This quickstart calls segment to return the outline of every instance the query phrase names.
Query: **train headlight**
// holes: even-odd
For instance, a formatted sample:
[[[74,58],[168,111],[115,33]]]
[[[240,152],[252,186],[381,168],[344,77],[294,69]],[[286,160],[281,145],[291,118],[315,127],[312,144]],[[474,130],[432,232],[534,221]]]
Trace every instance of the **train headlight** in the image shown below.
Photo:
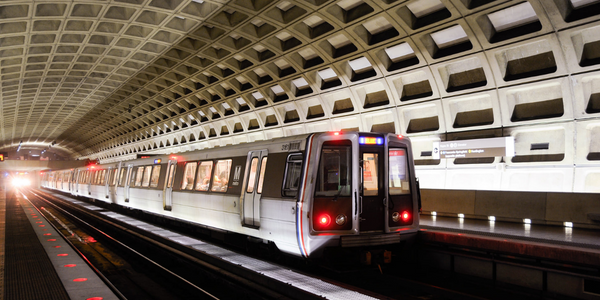
[[[335,221],[337,225],[341,226],[345,224],[346,223],[346,219],[347,219],[345,215],[341,214],[337,216]]]
[[[13,186],[17,187],[30,186],[31,184],[30,180],[29,179],[19,178],[14,178],[12,182]]]
[[[393,212],[392,216],[392,220],[395,222],[398,222],[400,217],[400,214],[397,212]]]

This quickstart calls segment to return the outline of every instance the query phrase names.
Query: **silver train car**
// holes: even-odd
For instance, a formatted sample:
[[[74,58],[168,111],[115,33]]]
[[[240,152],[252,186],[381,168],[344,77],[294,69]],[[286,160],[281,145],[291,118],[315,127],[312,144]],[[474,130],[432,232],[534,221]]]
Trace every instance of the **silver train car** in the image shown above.
[[[408,138],[392,134],[349,132],[326,132],[309,134],[257,142],[107,164],[94,165],[70,170],[46,171],[42,176],[43,187],[196,223],[200,226],[241,234],[276,245],[279,250],[295,256],[314,258],[322,256],[325,249],[332,247],[364,248],[395,245],[414,238],[419,226],[420,194],[414,168],[411,145]]]

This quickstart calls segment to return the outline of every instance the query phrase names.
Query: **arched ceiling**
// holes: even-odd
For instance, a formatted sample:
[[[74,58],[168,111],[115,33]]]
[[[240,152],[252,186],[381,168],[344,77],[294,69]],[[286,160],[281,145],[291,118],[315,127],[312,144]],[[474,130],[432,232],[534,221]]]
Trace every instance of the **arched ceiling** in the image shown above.
[[[279,126],[378,110],[392,111],[398,106],[486,91],[495,91],[504,86],[517,85],[596,69],[598,30],[590,29],[597,25],[599,0],[529,0],[525,1],[485,0],[253,0],[214,1],[190,0],[30,1],[17,0],[0,3],[1,150],[22,143],[28,146],[57,144],[71,152],[72,157],[107,157],[124,154],[117,149],[133,145],[141,151],[161,147],[159,137],[175,135],[186,127],[185,139],[217,138],[233,134],[242,135]],[[373,116],[366,115],[360,119],[371,125],[366,130],[394,131],[403,133],[444,132],[443,128],[428,128],[427,119],[402,128],[398,116],[383,122],[369,121]],[[316,123],[299,131],[357,128],[365,131],[364,125],[350,124],[321,127]],[[572,32],[578,28],[588,33],[581,34],[583,42],[561,37],[560,32]],[[582,56],[590,61],[591,65],[581,64]],[[421,107],[414,112],[426,115]],[[494,127],[502,126],[497,119]]]

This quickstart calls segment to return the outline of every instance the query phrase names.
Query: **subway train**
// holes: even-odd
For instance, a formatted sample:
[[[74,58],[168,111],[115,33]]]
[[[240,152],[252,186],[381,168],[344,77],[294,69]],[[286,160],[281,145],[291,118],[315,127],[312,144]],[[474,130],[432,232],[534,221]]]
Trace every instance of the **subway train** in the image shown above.
[[[327,248],[348,248],[389,247],[415,239],[419,224],[420,196],[409,139],[400,135],[341,131],[308,134],[242,144],[107,164],[99,164],[68,170],[52,170],[42,174],[43,187],[183,220],[218,230],[238,233],[266,243],[274,243],[280,251],[305,258],[319,258]]]

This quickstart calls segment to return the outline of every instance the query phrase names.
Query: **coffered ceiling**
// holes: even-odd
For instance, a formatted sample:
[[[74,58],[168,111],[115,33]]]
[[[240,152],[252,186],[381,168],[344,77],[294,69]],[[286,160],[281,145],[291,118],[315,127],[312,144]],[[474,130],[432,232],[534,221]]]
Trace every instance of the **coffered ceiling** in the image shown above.
[[[472,101],[473,113],[465,119],[449,122],[445,117],[457,115],[446,102],[458,96],[488,94],[495,103],[505,87],[581,74],[597,71],[598,20],[599,1],[587,0],[510,1],[492,0],[180,0],[32,1],[17,0],[0,2],[0,150],[13,149],[22,144],[43,149],[52,144],[74,158],[82,157],[118,160],[120,156],[141,152],[174,152],[177,145],[214,141],[189,150],[313,131],[348,129],[391,132],[420,136],[465,130],[476,130],[526,124],[521,122],[559,122],[580,117],[596,119],[596,100],[587,100],[593,108],[581,113],[563,110],[563,115],[536,116],[536,106],[527,107],[523,117],[508,119],[500,115],[498,104],[490,105],[491,121],[480,120],[488,115],[473,108],[487,105],[485,101]]]

